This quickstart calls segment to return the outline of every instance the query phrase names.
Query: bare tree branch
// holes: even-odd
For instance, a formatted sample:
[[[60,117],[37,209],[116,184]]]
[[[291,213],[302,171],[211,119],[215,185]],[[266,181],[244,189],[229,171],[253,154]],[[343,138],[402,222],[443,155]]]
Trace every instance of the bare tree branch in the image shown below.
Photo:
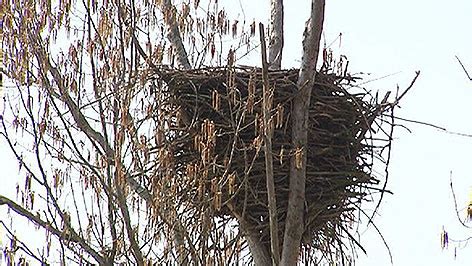
[[[299,248],[293,247],[300,247],[301,237],[304,230],[304,225],[303,220],[304,214],[307,147],[308,115],[311,93],[315,78],[317,61],[319,52],[321,34],[323,29],[325,0],[312,0],[311,13],[304,32],[302,61],[299,74],[298,83],[299,92],[295,97],[293,101],[292,118],[292,147],[295,151],[290,163],[290,171],[289,196],[282,254],[281,265],[296,265],[299,254]]]
[[[269,69],[274,70],[280,69],[281,65],[282,55],[284,43],[284,9],[283,0],[271,0],[271,15],[270,24],[269,57]]]
[[[67,106],[80,130],[93,140],[98,143],[105,153],[108,160],[113,161],[114,159],[115,153],[103,136],[92,128],[80,110],[80,109],[70,96],[62,81],[62,77],[57,68],[53,66],[45,52],[40,49],[45,46],[37,45],[36,55],[39,62],[43,62],[46,65],[44,69],[49,69],[53,77],[59,88],[61,94],[60,98]],[[175,233],[175,238],[179,246],[184,244],[184,239],[188,239],[190,244],[190,238],[180,221],[170,222],[165,210],[163,214],[160,210],[156,210],[157,213],[165,223],[173,229]],[[127,183],[133,191],[134,191],[148,203],[152,204],[152,198],[150,192],[142,186],[126,172],[126,177]],[[56,95],[52,90],[50,84],[48,87],[51,95]],[[193,247],[190,247],[193,255],[191,256],[195,257],[195,252]],[[44,78],[45,84],[49,84],[48,79]],[[38,39],[34,39],[35,43],[37,43]]]
[[[262,23],[259,24],[262,55],[262,69],[263,83],[263,106],[262,110],[263,114],[263,130],[265,159],[266,183],[268,199],[271,246],[272,259],[273,265],[279,265],[280,259],[278,229],[277,210],[273,168],[272,143],[272,126],[270,120],[270,114],[272,103],[269,99],[270,97],[268,70],[268,67],[266,51],[266,46],[264,34],[264,28]]]
[[[472,81],[472,79],[467,70],[461,61],[458,57],[459,56],[455,56],[459,63],[463,69],[469,80]]]
[[[24,217],[45,229],[53,234],[57,237],[61,239],[66,239],[69,241],[74,242],[78,244],[100,264],[103,265],[105,259],[96,251],[88,245],[85,242],[70,226],[66,226],[63,231],[56,228],[49,223],[41,219],[26,209],[22,207],[6,197],[0,195],[0,205],[6,205],[12,210],[16,213]]]
[[[183,44],[182,38],[176,19],[176,10],[174,6],[170,0],[163,0],[161,3],[161,11],[163,14],[164,20],[168,28],[168,32],[167,36],[173,47],[176,54],[176,58],[178,63],[182,68],[186,69],[190,69],[191,67],[188,57],[187,53]]]

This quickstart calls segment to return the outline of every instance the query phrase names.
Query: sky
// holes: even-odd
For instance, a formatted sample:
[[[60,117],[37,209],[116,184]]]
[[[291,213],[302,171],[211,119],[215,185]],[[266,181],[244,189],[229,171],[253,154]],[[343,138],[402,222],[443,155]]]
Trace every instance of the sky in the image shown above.
[[[469,81],[455,57],[459,56],[464,64],[472,73],[472,38],[469,27],[472,21],[472,0],[439,1],[431,0],[399,0],[395,1],[379,0],[359,0],[353,1],[327,0],[324,33],[325,41],[329,43],[342,33],[341,43],[336,42],[332,48],[338,53],[346,55],[349,60],[350,71],[354,73],[370,73],[365,78],[367,89],[385,91],[407,88],[417,69],[421,71],[421,75],[410,92],[405,97],[395,115],[403,118],[430,123],[445,128],[450,132],[472,134],[472,124],[470,117],[472,110],[472,81]],[[451,239],[461,239],[472,235],[472,230],[466,230],[458,224],[449,182],[453,181],[461,217],[465,217],[465,211],[472,182],[470,162],[472,153],[472,138],[449,133],[432,127],[411,123],[402,122],[409,130],[397,128],[393,147],[388,188],[395,194],[386,196],[375,221],[392,251],[394,265],[472,265],[472,247],[451,243],[448,250],[441,250],[440,234],[443,227],[447,230]],[[309,13],[310,1],[304,0],[285,1],[285,42],[283,67],[297,67],[301,57],[301,42],[305,21]],[[367,255],[360,254],[356,265],[391,265],[387,250],[379,236],[372,227],[361,234],[361,242],[367,251]],[[219,1],[230,6],[231,15],[238,15],[251,22],[253,17],[258,21],[267,22],[269,1],[241,1]],[[16,183],[17,165],[13,157],[6,152],[5,142],[0,139],[0,194],[12,195]]]

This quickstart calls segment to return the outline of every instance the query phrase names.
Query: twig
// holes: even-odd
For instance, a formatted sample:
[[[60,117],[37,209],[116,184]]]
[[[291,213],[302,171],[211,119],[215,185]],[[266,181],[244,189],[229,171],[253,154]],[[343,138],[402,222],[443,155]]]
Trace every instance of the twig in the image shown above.
[[[465,224],[465,222],[460,219],[460,216],[457,203],[456,195],[453,187],[452,176],[452,170],[450,173],[450,186],[453,197],[455,209],[457,217],[460,223],[465,227],[470,229],[472,227]]]
[[[451,131],[445,128],[431,123],[414,120],[405,118],[397,117],[395,117],[396,119],[407,122],[417,124],[426,126],[434,128],[449,134],[456,135],[464,137],[468,137],[472,138],[472,134],[459,132]]]
[[[416,71],[415,74],[416,74],[415,76],[408,87],[407,88],[401,95],[396,98],[394,103],[397,104],[398,104],[398,103],[406,94],[413,86],[420,74],[420,71]]]
[[[43,265],[50,265],[42,258],[41,258],[35,254],[34,253],[28,246],[28,245],[17,237],[16,238],[15,233],[10,230],[8,226],[4,222],[0,220],[0,223],[6,231],[9,236],[10,239],[14,239],[14,240],[22,246],[18,247],[19,246],[15,247],[18,248],[22,250],[29,256],[33,258]],[[1,246],[0,249],[2,248]]]
[[[385,238],[376,224],[372,222],[373,223],[371,223],[374,228],[377,232],[381,238],[385,246],[386,247],[389,254],[391,264],[393,265],[393,257],[389,246]],[[358,209],[367,217],[369,217],[369,216],[365,211],[360,208]],[[369,219],[370,222],[370,217]]]
[[[30,221],[43,228],[54,235],[60,239],[67,239],[68,241],[76,243],[95,259],[95,260],[101,264],[106,260],[101,255],[85,242],[85,240],[78,235],[71,227],[66,227],[63,231],[56,228],[51,224],[39,218],[39,216],[35,215],[26,209],[17,204],[13,201],[6,197],[0,195],[0,205],[6,205],[12,210],[19,215],[24,217]]]
[[[466,74],[469,80],[472,81],[472,79],[465,67],[461,61],[458,57],[457,55],[455,56],[461,66]]]

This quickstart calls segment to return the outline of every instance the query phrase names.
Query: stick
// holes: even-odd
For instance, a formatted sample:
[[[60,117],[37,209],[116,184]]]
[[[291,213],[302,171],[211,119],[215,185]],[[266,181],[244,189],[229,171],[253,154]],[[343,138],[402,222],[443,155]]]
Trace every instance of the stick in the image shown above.
[[[272,133],[270,123],[269,121],[270,115],[269,91],[268,68],[264,31],[264,27],[262,23],[259,23],[260,39],[261,43],[262,59],[263,96],[263,129],[265,159],[266,177],[266,181],[268,197],[270,233],[271,241],[271,249],[273,265],[279,265],[280,261],[279,243],[278,236],[278,229],[277,216],[276,203],[275,188],[273,171],[272,148],[272,139],[271,141]]]
[[[459,56],[455,56],[461,66],[466,74],[469,80],[472,81],[472,79],[469,74],[467,70],[463,64],[458,57]]]

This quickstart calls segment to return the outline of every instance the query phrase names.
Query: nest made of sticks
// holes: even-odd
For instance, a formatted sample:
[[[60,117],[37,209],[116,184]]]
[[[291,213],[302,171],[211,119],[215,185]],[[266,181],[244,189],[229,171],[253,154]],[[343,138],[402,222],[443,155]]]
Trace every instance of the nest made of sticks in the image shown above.
[[[169,178],[178,183],[178,192],[183,202],[190,203],[198,209],[210,210],[212,217],[241,219],[260,235],[261,240],[269,246],[269,216],[267,204],[266,176],[262,136],[262,80],[261,69],[249,67],[234,68],[211,68],[182,71],[169,69],[156,71],[151,78],[161,84],[159,93],[162,100],[160,113],[168,118],[162,128],[158,138],[165,141],[160,163],[162,178]],[[372,175],[373,155],[385,145],[379,145],[380,141],[374,141],[369,133],[374,121],[392,110],[379,103],[369,92],[354,87],[355,78],[332,74],[318,73],[313,88],[309,113],[307,159],[306,192],[303,243],[316,250],[327,251],[331,245],[337,245],[342,242],[340,235],[355,220],[353,212],[373,191],[383,191],[378,179]],[[269,71],[269,82],[270,86],[272,143],[279,235],[283,235],[288,200],[290,159],[298,153],[291,144],[291,114],[293,98],[298,92],[297,82],[298,70]],[[386,132],[383,137],[388,142],[392,137]]]

